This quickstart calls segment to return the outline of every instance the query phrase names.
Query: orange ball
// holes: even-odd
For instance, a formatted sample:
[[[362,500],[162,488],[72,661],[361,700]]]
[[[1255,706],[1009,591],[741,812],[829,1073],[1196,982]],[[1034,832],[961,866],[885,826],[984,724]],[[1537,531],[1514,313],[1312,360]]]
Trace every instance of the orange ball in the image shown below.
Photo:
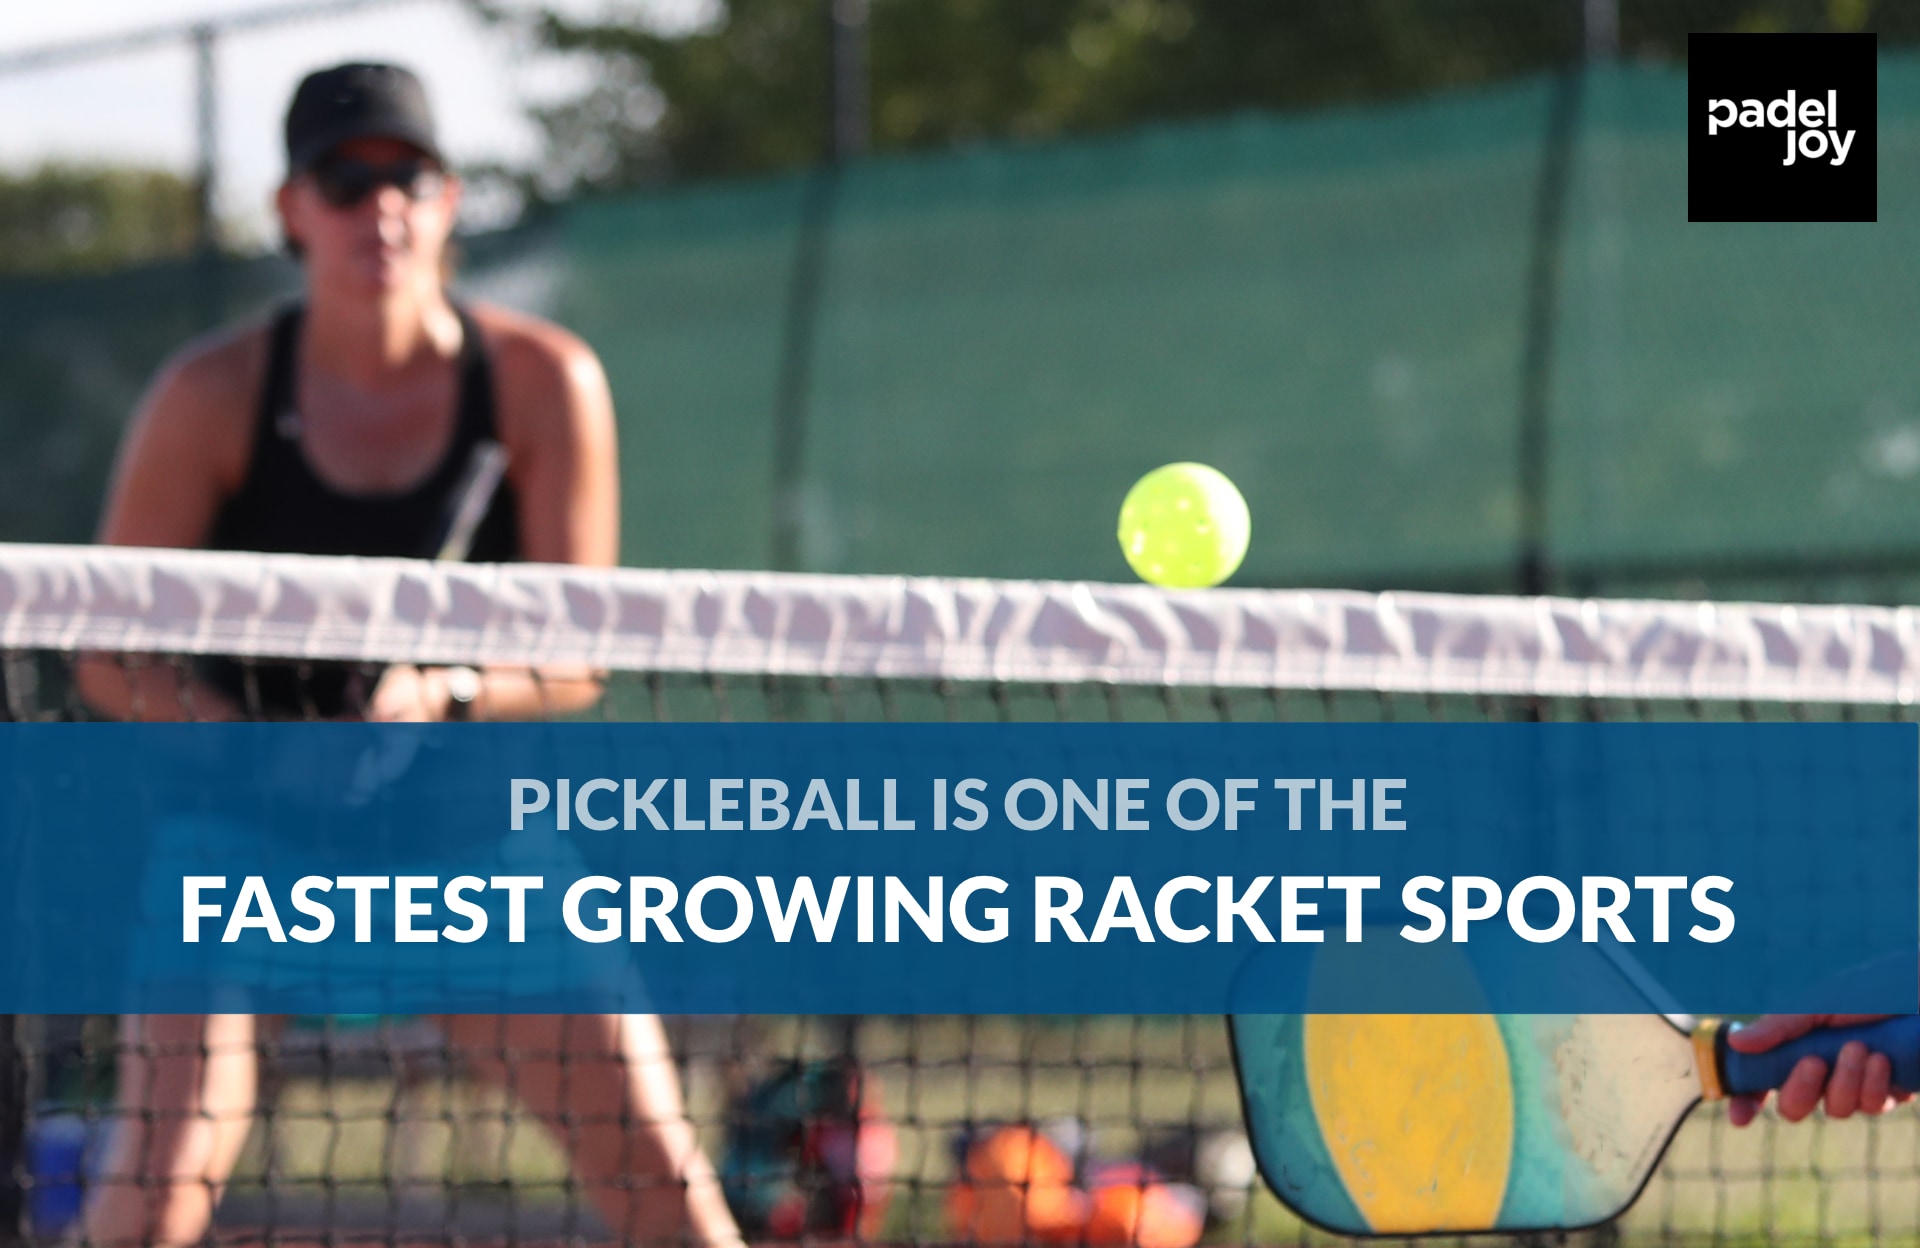
[[[1087,1212],[1086,1196],[1072,1187],[1073,1163],[1046,1137],[1027,1126],[1001,1127],[973,1145],[967,1155],[964,1180],[953,1185],[948,1196],[949,1221],[957,1238],[982,1243],[1017,1243],[1030,1240],[1069,1242],[1078,1240]]]
[[[1096,1187],[1092,1194],[1092,1209],[1085,1232],[1086,1244],[1100,1248],[1190,1248],[1198,1242],[1204,1230],[1204,1201],[1197,1192],[1185,1186],[1154,1182],[1122,1182]]]

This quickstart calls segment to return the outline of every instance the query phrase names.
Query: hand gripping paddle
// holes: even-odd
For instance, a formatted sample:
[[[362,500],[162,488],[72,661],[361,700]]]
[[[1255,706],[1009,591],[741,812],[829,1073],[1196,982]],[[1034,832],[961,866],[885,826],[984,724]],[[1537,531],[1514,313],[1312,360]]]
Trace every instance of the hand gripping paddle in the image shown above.
[[[1576,1230],[1606,1221],[1634,1203],[1687,1113],[1700,1101],[1775,1090],[1807,1053],[1833,1062],[1842,1046],[1856,1038],[1892,1059],[1894,1086],[1920,1091],[1920,1016],[1818,1032],[1759,1056],[1735,1052],[1726,1045],[1729,1023],[1651,1012],[1636,1014],[1540,1015],[1448,1014],[1238,1014],[1229,1019],[1248,1128],[1261,1172],[1278,1198],[1303,1219],[1339,1234],[1360,1235]],[[1621,972],[1637,982],[1645,973],[1622,964]]]
[[[1709,1019],[1689,1035],[1659,1015],[1245,1015],[1231,1020],[1249,1129],[1262,1173],[1282,1202],[1307,1221],[1344,1235],[1403,1235],[1445,1232],[1574,1230],[1609,1220],[1634,1203],[1687,1112],[1700,1100],[1777,1089],[1801,1057],[1811,1053],[1831,1061],[1854,1038],[1893,1058],[1895,1086],[1920,1087],[1920,1017],[1902,1017],[1871,1025],[1820,1031],[1761,1056],[1727,1049],[1727,1024]]]

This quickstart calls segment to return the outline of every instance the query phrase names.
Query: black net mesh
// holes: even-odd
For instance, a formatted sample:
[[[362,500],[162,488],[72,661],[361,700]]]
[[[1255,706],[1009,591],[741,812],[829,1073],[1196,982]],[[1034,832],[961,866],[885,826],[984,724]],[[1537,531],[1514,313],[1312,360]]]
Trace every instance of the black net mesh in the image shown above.
[[[930,1243],[1039,1241],[1177,1248],[1186,1243],[1326,1243],[1284,1210],[1252,1173],[1224,1020],[1213,1017],[671,1017],[664,1026],[691,1120],[748,1238]],[[219,1198],[211,1236],[223,1242],[605,1243],[646,1237],[608,1224],[603,1186],[646,1189],[639,1165],[598,1179],[575,1164],[582,1139],[619,1122],[616,1106],[541,1099],[541,1081],[589,1087],[612,1059],[593,1046],[594,1019],[451,1020],[360,1017],[245,1019],[157,1039],[126,1018],[14,1017],[4,1103],[22,1233],[40,1243],[71,1233],[84,1193],[100,1186],[109,1135],[152,1118],[128,1087],[139,1062],[226,1052],[258,1067],[258,1101],[230,1109],[237,1160]],[[706,673],[614,672],[586,717],[645,721],[1193,721],[1909,719],[1913,706],[1556,698],[1311,690],[1011,683]],[[1906,1107],[1882,1118],[1731,1129],[1718,1109],[1702,1107],[1682,1131],[1650,1189],[1618,1224],[1590,1233],[1592,1241],[1660,1244],[1901,1243],[1920,1233],[1920,1120]],[[1089,1217],[1068,1228],[996,1223],[965,1174],[969,1152],[1029,1141],[1036,1128],[1095,1203],[1105,1175],[1123,1191],[1149,1170],[1170,1202]],[[7,709],[16,720],[67,720],[91,714],[76,690],[74,653],[8,652]],[[131,654],[115,661],[194,683],[205,659]]]

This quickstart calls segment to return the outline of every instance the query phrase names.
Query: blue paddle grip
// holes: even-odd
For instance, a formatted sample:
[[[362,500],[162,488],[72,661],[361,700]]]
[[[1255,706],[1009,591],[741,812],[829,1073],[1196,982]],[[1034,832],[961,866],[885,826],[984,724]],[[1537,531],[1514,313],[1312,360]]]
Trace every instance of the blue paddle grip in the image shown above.
[[[1892,1062],[1892,1085],[1906,1091],[1920,1091],[1920,1016],[1904,1016],[1873,1023],[1841,1028],[1821,1029],[1762,1054],[1745,1054],[1728,1047],[1724,1030],[1717,1045],[1723,1086],[1730,1094],[1757,1094],[1776,1089],[1786,1080],[1800,1059],[1810,1054],[1824,1058],[1830,1070],[1842,1047],[1853,1040],[1862,1041],[1871,1052],[1885,1054]]]

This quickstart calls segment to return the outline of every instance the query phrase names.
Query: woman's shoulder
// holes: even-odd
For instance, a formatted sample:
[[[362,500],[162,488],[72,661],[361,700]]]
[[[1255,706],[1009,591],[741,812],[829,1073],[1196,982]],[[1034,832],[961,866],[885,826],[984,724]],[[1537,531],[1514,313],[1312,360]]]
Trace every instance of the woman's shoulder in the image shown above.
[[[204,336],[184,346],[164,363],[150,386],[122,442],[99,540],[114,544],[200,546],[209,534],[220,499],[230,496],[244,481],[267,352],[265,318]]]
[[[584,368],[597,376],[600,369],[598,357],[583,339],[558,324],[533,315],[490,304],[478,303],[465,306],[479,328],[497,373],[516,375],[518,380],[535,384],[564,385],[569,375]]]
[[[574,422],[545,419],[556,411],[592,421],[598,419],[602,408],[610,420],[611,408],[604,371],[594,350],[575,334],[548,320],[493,305],[479,304],[466,308],[480,330],[495,376],[499,419],[503,433],[511,437],[516,432],[538,436],[556,432]]]
[[[150,401],[197,414],[199,418],[222,424],[250,421],[264,383],[273,316],[264,315],[200,335],[179,348],[163,363],[152,386]]]

